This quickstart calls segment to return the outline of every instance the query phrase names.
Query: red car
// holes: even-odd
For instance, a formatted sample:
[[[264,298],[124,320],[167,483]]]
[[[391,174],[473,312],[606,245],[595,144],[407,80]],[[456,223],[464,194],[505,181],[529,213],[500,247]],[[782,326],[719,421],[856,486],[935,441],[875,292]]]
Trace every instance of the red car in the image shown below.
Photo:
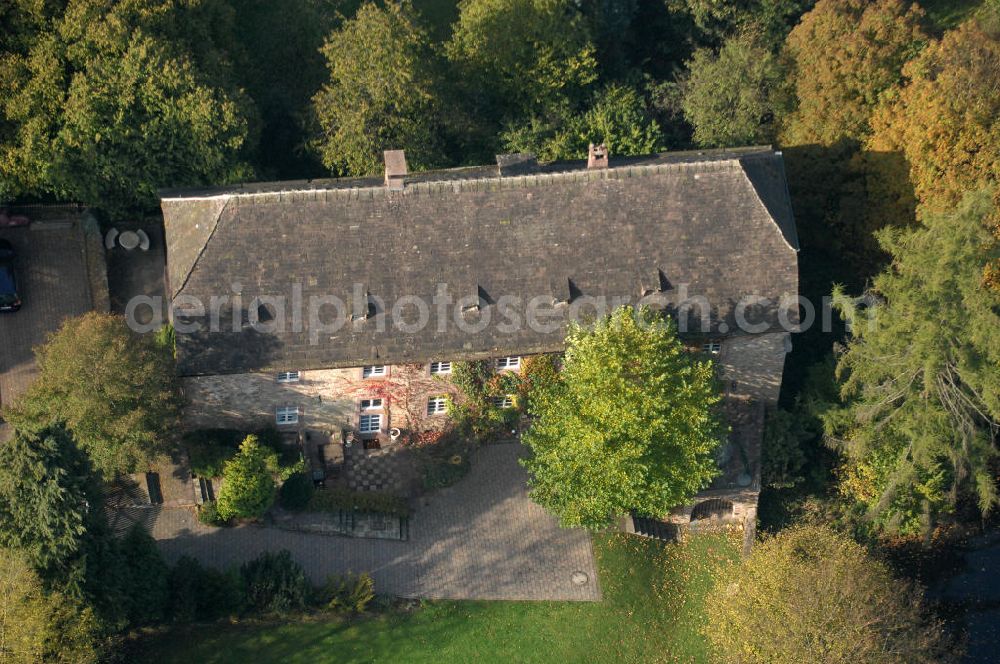
[[[14,312],[20,310],[22,303],[18,288],[18,283],[14,267],[15,252],[9,241],[0,238],[0,312]]]

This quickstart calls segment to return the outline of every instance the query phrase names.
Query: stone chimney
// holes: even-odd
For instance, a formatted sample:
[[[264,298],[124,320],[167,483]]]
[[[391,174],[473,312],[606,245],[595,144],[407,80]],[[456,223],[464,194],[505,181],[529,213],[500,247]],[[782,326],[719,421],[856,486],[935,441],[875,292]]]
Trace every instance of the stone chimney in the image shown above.
[[[402,191],[404,187],[404,181],[407,174],[407,167],[404,150],[384,150],[385,174],[385,186],[392,191]]]
[[[592,142],[589,146],[587,169],[608,169],[608,152],[605,144],[595,145]]]

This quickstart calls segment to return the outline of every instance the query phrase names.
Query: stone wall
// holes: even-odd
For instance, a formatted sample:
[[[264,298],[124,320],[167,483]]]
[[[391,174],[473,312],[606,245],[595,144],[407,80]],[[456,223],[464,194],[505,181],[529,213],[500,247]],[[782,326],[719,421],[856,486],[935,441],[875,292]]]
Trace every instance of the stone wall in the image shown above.
[[[360,413],[360,400],[370,398],[383,398],[384,404],[383,415],[383,432],[392,427],[422,430],[437,428],[444,423],[446,415],[427,416],[427,399],[432,396],[457,394],[457,390],[446,377],[430,375],[428,365],[388,365],[385,377],[362,378],[362,368],[313,370],[301,372],[299,382],[280,383],[274,373],[250,373],[182,378],[183,391],[188,403],[184,425],[190,429],[219,427],[254,428],[275,424],[275,412],[278,407],[296,406],[299,411],[299,423],[278,428],[325,430],[338,433],[343,429],[357,430]]]

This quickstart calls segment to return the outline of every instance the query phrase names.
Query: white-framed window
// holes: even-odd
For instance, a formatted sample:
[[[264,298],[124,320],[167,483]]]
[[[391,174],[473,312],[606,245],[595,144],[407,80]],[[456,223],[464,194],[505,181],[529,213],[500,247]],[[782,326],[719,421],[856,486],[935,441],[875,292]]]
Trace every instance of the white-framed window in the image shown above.
[[[377,433],[381,430],[382,420],[382,414],[361,414],[359,422],[359,431],[362,433]]]
[[[702,351],[708,353],[715,354],[719,354],[721,351],[722,342],[707,342],[702,345]]]
[[[381,377],[386,375],[386,365],[370,365],[363,367],[363,378]]]
[[[289,371],[285,372],[278,372],[276,379],[278,383],[286,383],[299,382],[301,378],[301,373],[298,371]]]
[[[381,410],[383,407],[383,398],[369,398],[360,400],[360,408],[362,411]]]
[[[444,414],[447,410],[447,398],[444,396],[433,396],[428,399],[427,406],[427,414],[429,415]]]
[[[452,363],[449,361],[436,361],[430,363],[430,374],[435,375],[450,374],[452,371]]]
[[[501,357],[497,359],[497,370],[515,370],[519,368],[521,363],[521,357],[517,356]]]
[[[508,409],[513,407],[514,399],[514,395],[504,395],[491,398],[492,405],[497,408]]]
[[[277,425],[296,424],[299,420],[299,409],[295,406],[281,406],[276,408],[275,419]]]

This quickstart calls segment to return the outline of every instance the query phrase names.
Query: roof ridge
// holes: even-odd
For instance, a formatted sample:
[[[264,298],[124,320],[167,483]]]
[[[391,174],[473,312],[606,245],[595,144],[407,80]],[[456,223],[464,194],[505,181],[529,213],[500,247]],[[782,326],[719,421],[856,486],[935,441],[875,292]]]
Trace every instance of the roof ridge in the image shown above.
[[[282,202],[289,197],[293,200],[329,200],[332,193],[334,197],[355,198],[395,195],[415,195],[419,193],[458,192],[473,190],[512,188],[543,185],[566,181],[616,179],[662,173],[688,171],[709,172],[742,169],[741,161],[743,157],[735,155],[727,159],[703,161],[623,165],[602,169],[575,169],[562,171],[529,173],[515,175],[418,181],[408,182],[402,191],[389,192],[384,185],[345,187],[317,187],[271,191],[232,191],[200,196],[163,197],[162,201],[173,202],[244,199],[269,202]]]

